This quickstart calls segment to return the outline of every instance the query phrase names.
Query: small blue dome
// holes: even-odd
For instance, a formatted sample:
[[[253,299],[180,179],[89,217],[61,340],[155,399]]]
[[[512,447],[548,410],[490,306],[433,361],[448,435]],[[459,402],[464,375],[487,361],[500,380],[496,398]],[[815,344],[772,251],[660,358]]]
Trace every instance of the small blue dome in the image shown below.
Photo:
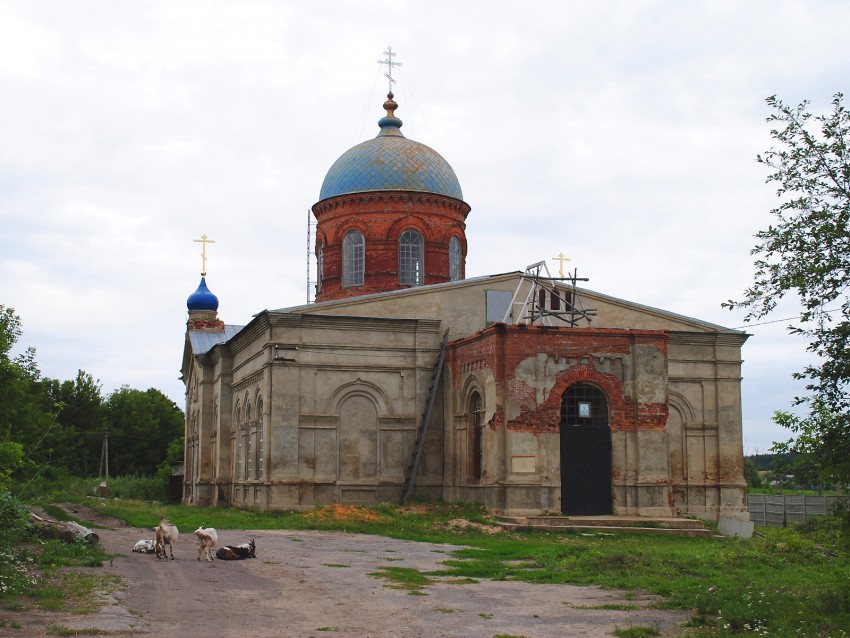
[[[189,296],[187,300],[187,307],[189,311],[194,311],[198,310],[205,311],[217,311],[219,303],[218,299],[207,287],[204,276],[202,278],[196,291]]]
[[[350,149],[337,159],[328,172],[321,187],[320,200],[344,194],[363,192],[391,190],[435,193],[462,200],[462,191],[458,180],[451,166],[441,155],[426,145],[406,138],[401,132],[402,121],[393,115],[397,106],[390,93],[384,105],[387,115],[379,120],[380,131],[377,137],[362,143]]]

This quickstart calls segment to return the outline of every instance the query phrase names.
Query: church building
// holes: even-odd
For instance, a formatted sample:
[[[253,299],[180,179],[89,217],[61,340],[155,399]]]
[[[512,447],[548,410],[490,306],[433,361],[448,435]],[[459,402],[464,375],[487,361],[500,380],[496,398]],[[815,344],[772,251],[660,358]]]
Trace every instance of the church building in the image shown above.
[[[575,515],[692,516],[715,521],[722,514],[746,519],[742,448],[741,353],[745,333],[586,289],[574,273],[550,275],[545,261],[517,271],[466,279],[466,220],[471,210],[451,165],[433,149],[405,137],[392,92],[388,94],[378,136],[349,149],[329,168],[315,205],[316,303],[259,312],[246,326],[225,324],[218,316],[218,301],[204,279],[190,297],[182,372],[186,390],[184,503],[268,510],[305,510],[324,503],[375,504],[417,497],[484,504],[489,510],[513,514],[560,513]]]

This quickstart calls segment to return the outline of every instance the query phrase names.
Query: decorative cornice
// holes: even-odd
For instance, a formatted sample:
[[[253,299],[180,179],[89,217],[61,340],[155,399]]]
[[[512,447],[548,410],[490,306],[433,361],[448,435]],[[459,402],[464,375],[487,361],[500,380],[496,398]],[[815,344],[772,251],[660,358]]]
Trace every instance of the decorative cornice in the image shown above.
[[[425,193],[413,191],[374,191],[376,192],[345,194],[323,200],[313,205],[312,210],[316,215],[335,209],[366,204],[389,202],[397,202],[423,204],[429,207],[441,207],[450,209],[465,216],[470,212],[471,208],[466,202],[447,196],[431,193]]]
[[[669,343],[672,345],[696,345],[741,347],[750,335],[740,332],[707,332],[673,331],[669,331]]]
[[[231,386],[234,393],[240,392],[250,386],[260,382],[264,376],[264,370],[261,370],[249,375]]]
[[[362,330],[367,329],[389,332],[414,332],[435,333],[439,332],[441,322],[437,320],[375,317],[360,317],[352,316],[304,314],[300,316],[302,328],[324,328],[354,330]]]

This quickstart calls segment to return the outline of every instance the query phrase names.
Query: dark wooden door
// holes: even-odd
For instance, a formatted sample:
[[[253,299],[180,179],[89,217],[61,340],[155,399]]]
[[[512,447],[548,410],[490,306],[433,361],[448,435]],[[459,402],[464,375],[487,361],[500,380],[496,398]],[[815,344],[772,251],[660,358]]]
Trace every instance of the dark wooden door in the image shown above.
[[[560,433],[561,475],[561,512],[568,515],[603,515],[612,513],[612,488],[611,435],[608,419],[607,401],[600,389],[588,384],[580,383],[568,388],[562,400]]]

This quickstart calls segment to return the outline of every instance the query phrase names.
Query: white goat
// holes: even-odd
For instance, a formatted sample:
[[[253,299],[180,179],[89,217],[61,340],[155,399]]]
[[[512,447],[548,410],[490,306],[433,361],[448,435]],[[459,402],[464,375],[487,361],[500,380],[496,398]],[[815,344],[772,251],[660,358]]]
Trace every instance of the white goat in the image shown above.
[[[202,526],[194,531],[194,535],[199,539],[200,543],[198,549],[198,560],[201,561],[201,554],[205,555],[208,562],[212,562],[212,550],[217,542],[217,531],[213,528],[204,528]]]
[[[132,550],[133,552],[142,553],[153,553],[155,546],[155,541],[151,539],[138,540]]]
[[[156,553],[157,558],[166,558],[165,545],[169,546],[171,558],[174,561],[173,550],[173,543],[177,541],[179,534],[178,528],[167,519],[162,518],[158,526],[154,528],[155,536],[155,544],[154,548]]]

